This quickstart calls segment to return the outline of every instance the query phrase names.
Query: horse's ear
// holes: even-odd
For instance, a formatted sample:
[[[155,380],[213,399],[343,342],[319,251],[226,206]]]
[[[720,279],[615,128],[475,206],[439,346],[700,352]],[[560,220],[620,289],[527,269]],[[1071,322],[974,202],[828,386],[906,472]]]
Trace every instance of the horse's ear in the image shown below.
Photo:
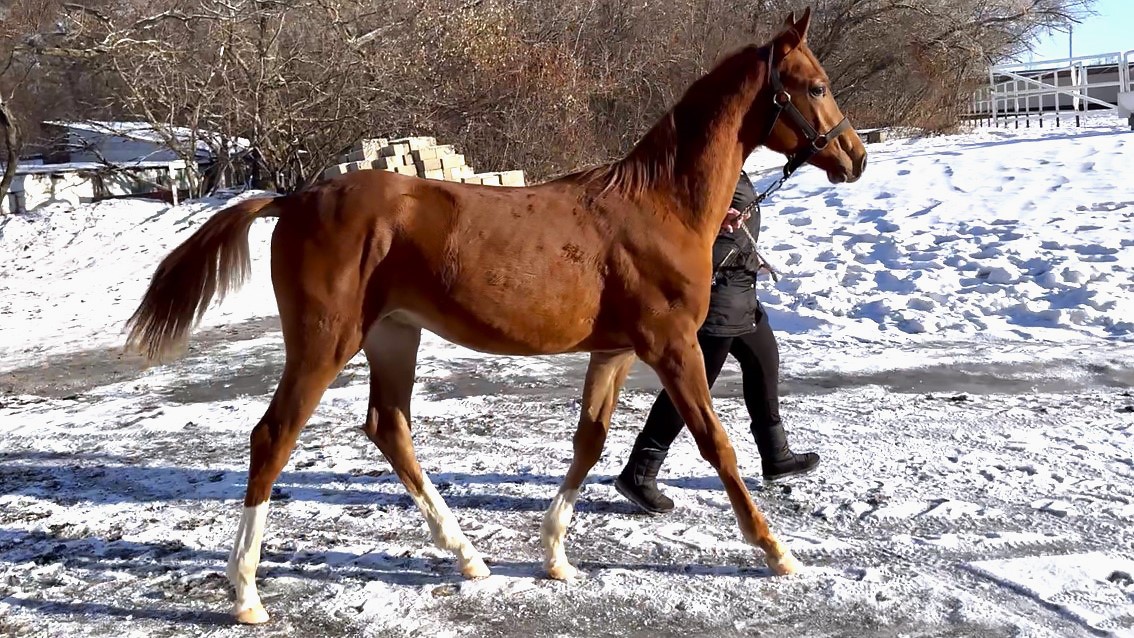
[[[799,20],[794,22],[791,26],[799,35],[801,41],[805,41],[807,34],[811,17],[811,7],[809,6],[804,9],[802,16]],[[794,12],[792,14],[794,17]]]
[[[794,11],[786,18],[784,27],[774,39],[775,57],[782,59],[803,43],[810,18],[810,8],[808,8],[801,19],[796,20]]]

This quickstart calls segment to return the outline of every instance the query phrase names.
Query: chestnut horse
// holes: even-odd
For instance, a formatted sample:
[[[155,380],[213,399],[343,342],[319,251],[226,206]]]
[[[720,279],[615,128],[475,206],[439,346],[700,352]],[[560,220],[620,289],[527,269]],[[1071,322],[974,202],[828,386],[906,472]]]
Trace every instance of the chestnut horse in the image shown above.
[[[710,294],[711,246],[720,228],[743,160],[760,144],[825,171],[830,183],[855,182],[864,170],[867,151],[831,96],[828,78],[805,42],[811,9],[797,21],[793,14],[772,42],[738,49],[693,83],[677,104],[619,161],[528,187],[479,186],[416,178],[375,170],[349,173],[286,196],[247,200],[217,213],[162,261],[129,324],[128,344],[154,361],[179,352],[213,297],[238,287],[250,268],[247,232],[257,218],[278,217],[271,244],[271,271],[287,359],[271,404],[250,434],[250,459],[244,507],[226,572],[235,589],[235,617],[242,623],[267,621],[255,582],[271,487],[288,460],[301,431],[332,381],[361,349],[372,371],[369,405],[363,429],[390,464],[428,522],[434,544],[454,553],[465,578],[486,577],[488,568],[417,461],[411,437],[410,404],[421,330],[428,330],[453,343],[485,353],[522,356],[590,352],[571,466],[544,516],[541,532],[547,576],[563,580],[577,575],[562,546],[581,484],[599,457],[622,384],[636,357],[652,368],[673,399],[701,453],[719,474],[745,541],[761,548],[774,574],[793,573],[799,566],[786,546],[773,535],[742,481],[732,446],[713,409],[696,332],[706,314]]]

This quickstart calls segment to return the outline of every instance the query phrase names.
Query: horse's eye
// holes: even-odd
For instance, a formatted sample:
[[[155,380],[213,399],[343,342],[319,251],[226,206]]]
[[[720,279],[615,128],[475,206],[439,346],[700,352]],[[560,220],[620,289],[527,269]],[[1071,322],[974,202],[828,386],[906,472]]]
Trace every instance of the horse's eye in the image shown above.
[[[826,93],[826,89],[825,85],[821,84],[817,84],[812,86],[809,90],[810,95],[817,98],[823,97]]]

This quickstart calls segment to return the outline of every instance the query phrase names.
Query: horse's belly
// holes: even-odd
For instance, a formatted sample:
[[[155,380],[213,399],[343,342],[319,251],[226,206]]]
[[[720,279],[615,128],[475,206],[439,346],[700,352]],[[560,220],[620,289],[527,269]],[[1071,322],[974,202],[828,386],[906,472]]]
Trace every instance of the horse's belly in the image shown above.
[[[482,352],[507,355],[535,355],[578,351],[580,346],[593,341],[597,304],[585,293],[570,299],[543,300],[540,295],[521,294],[500,297],[490,294],[469,297],[454,289],[452,296],[439,299],[425,307],[419,304],[393,311],[391,317],[429,331],[453,343]]]

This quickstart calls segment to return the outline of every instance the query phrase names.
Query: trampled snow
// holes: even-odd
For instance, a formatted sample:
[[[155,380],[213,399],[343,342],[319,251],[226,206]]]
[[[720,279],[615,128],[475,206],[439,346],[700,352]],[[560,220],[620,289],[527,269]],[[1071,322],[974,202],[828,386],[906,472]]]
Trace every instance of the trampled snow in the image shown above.
[[[859,184],[831,186],[817,169],[804,168],[764,206],[761,250],[783,276],[758,288],[782,344],[783,415],[794,448],[822,453],[820,470],[782,485],[763,485],[732,361],[713,395],[759,507],[809,570],[791,578],[773,578],[742,541],[719,481],[683,433],[662,470],[662,487],[678,506],[668,516],[644,517],[611,486],[658,389],[652,373],[638,365],[619,404],[605,453],[589,479],[567,538],[567,554],[587,575],[581,583],[561,584],[540,577],[539,521],[569,464],[585,357],[491,357],[428,336],[423,341],[414,406],[414,439],[422,464],[495,574],[484,581],[462,582],[449,555],[431,546],[423,519],[376,449],[359,432],[368,394],[365,360],[356,358],[325,396],[273,494],[258,582],[272,621],[256,635],[494,636],[843,635],[1117,636],[1134,634],[1134,396],[1134,137],[1117,118],[1085,118],[1084,128],[980,129],[972,133],[871,144],[869,169]],[[170,206],[156,202],[114,201],[0,219],[0,606],[0,634],[22,636],[247,635],[227,619],[230,591],[222,574],[243,498],[248,432],[262,413],[278,378],[283,356],[267,262],[271,219],[252,226],[253,274],[243,289],[209,310],[184,359],[145,371],[119,353],[123,328],[159,260],[230,198]],[[783,159],[761,150],[745,164],[759,187],[772,183]]]

